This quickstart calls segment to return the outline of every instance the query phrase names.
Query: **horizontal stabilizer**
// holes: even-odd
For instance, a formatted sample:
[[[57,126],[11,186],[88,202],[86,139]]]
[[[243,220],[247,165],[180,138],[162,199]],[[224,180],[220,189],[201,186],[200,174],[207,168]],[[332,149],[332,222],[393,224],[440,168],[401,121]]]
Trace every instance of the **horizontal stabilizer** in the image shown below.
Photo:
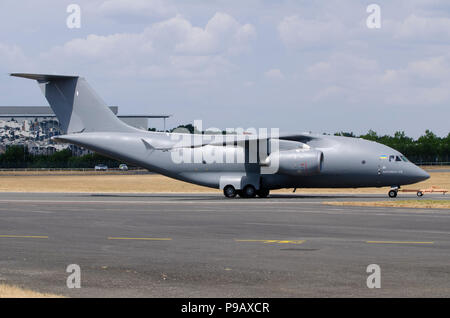
[[[29,79],[36,80],[39,82],[46,82],[54,80],[69,79],[74,79],[79,77],[77,76],[55,75],[39,74],[19,73],[11,73],[10,76],[17,77],[19,77]]]

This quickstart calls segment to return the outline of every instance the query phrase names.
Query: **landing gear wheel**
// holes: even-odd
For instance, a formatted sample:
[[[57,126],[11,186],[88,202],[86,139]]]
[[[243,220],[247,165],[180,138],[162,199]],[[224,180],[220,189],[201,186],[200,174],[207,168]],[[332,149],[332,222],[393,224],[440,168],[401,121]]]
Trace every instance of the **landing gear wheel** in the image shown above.
[[[417,194],[418,197],[422,197],[423,196],[423,192],[422,191],[418,191]]]
[[[244,198],[254,198],[256,195],[256,190],[254,186],[252,185],[248,185],[243,188],[241,196]]]
[[[261,189],[257,191],[257,193],[258,197],[263,198],[267,198],[269,196],[270,192],[270,190],[268,189]]]
[[[390,198],[394,198],[397,197],[397,191],[395,190],[390,190],[388,193],[388,194]]]
[[[225,197],[229,198],[233,198],[235,197],[237,193],[233,185],[227,185],[223,190]]]

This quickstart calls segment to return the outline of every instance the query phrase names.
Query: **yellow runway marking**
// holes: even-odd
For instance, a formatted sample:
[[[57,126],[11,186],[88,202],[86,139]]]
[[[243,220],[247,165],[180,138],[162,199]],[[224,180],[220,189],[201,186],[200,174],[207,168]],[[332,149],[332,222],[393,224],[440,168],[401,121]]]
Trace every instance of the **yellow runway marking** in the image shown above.
[[[142,240],[159,241],[168,241],[173,240],[170,238],[149,238],[143,237],[139,238],[125,237],[108,237],[108,240]]]
[[[434,244],[434,242],[424,242],[406,241],[366,241],[366,243],[381,244]]]
[[[30,236],[14,235],[0,235],[0,238],[30,238],[43,239],[47,239],[50,237],[46,236]]]
[[[241,240],[235,239],[236,242],[253,242],[268,243],[287,244],[301,244],[305,242],[305,240]]]

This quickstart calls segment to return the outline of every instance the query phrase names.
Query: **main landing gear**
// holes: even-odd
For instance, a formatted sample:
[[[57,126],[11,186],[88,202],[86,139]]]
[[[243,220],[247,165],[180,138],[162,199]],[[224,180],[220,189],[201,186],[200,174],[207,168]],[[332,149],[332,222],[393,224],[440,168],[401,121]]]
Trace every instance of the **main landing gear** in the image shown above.
[[[246,185],[242,190],[238,192],[239,196],[243,198],[254,198],[256,195],[256,190],[254,186],[252,185]]]
[[[270,190],[268,189],[261,189],[257,191],[257,193],[258,197],[263,198],[267,198],[269,196],[270,192]]]
[[[223,192],[225,196],[225,197],[230,198],[234,198],[236,196],[237,192],[233,186],[232,185],[228,185],[224,187]]]
[[[224,187],[223,192],[226,198],[233,198],[237,195],[238,195],[242,198],[253,198],[257,196],[261,198],[265,198],[269,196],[271,190],[267,189],[263,189],[257,190],[256,189],[253,185],[247,185],[241,190],[236,190],[233,185],[228,185]]]

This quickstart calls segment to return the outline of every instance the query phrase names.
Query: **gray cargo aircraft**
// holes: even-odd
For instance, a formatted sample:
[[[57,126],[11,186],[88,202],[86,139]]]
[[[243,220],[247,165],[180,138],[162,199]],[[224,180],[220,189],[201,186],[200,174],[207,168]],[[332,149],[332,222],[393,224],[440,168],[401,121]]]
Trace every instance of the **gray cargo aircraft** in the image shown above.
[[[202,135],[143,131],[128,125],[118,119],[82,77],[34,74],[15,73],[10,75],[36,80],[58,119],[65,134],[52,138],[58,142],[74,144],[113,158],[180,180],[208,187],[222,189],[225,196],[230,198],[238,195],[245,198],[267,197],[270,190],[284,188],[338,188],[377,187],[390,186],[389,197],[396,197],[400,186],[414,183],[430,178],[427,173],[412,163],[398,151],[378,143],[356,138],[334,136],[306,133],[260,135],[252,134]]]

